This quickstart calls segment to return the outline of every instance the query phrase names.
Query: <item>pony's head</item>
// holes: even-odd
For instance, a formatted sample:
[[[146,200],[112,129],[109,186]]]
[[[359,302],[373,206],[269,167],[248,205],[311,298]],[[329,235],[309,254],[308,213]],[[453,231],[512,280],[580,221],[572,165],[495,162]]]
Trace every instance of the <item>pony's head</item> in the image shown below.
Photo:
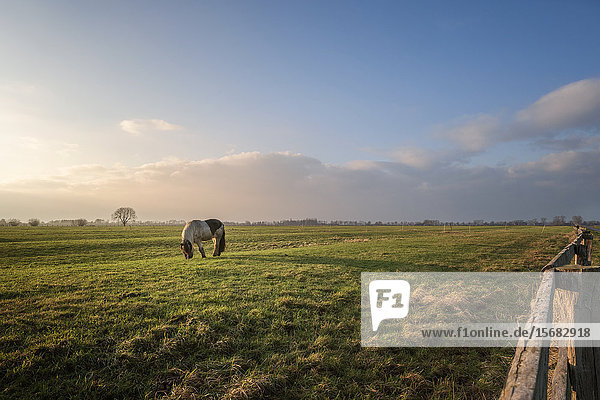
[[[180,247],[185,257],[185,259],[191,259],[193,256],[193,248],[192,244],[189,240],[185,239],[180,245]]]

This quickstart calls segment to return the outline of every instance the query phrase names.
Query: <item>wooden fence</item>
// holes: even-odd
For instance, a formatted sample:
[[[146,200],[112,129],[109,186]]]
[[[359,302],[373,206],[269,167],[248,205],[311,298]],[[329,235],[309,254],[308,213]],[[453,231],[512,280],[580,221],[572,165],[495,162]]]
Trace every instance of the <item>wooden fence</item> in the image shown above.
[[[600,400],[600,348],[571,346],[551,349],[546,340],[520,340],[515,353],[500,400],[576,399],[581,400]],[[597,287],[595,293],[588,287],[579,292],[573,291],[573,286],[561,284],[560,271],[576,271],[580,273],[600,272],[600,267],[591,267],[593,237],[590,231],[584,228],[577,227],[577,237],[549,262],[542,270],[542,280],[532,307],[532,311],[528,323],[552,323],[558,316],[563,321],[574,321],[581,313],[593,314],[591,321],[600,321],[600,296]],[[549,361],[551,352],[556,361],[555,369],[549,372]],[[591,285],[595,280],[582,279],[583,285]],[[552,375],[550,383],[548,374]]]

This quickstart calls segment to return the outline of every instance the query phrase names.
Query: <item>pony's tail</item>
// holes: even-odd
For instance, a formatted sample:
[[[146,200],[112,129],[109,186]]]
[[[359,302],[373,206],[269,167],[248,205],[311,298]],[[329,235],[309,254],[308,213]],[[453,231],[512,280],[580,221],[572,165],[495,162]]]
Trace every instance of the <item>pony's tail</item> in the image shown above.
[[[219,242],[219,253],[223,252],[225,249],[225,229],[224,225],[222,225],[223,231],[223,233]]]

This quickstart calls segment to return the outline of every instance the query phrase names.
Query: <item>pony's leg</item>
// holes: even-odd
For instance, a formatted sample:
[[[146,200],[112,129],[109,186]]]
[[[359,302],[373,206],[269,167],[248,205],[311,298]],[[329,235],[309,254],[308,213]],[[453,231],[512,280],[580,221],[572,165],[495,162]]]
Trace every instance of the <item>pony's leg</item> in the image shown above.
[[[218,250],[219,248],[219,239],[221,239],[217,236],[216,235],[213,239],[214,245],[213,256],[219,256],[220,254]]]
[[[197,242],[198,246],[200,252],[202,256],[202,258],[206,258],[205,252],[204,250],[201,242]]]

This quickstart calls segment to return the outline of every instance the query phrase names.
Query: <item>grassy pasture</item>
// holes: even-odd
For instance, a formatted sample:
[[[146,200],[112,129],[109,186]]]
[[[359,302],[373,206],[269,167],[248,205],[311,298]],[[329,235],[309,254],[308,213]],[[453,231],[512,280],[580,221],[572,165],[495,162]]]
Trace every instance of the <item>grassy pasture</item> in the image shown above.
[[[228,227],[226,252],[219,258],[185,260],[178,249],[181,227],[1,227],[0,232],[0,398],[302,398],[495,398],[502,387],[514,349],[406,349],[368,349],[360,347],[360,271],[491,271],[538,270],[569,241],[570,228],[515,227],[507,228],[458,228],[446,233],[439,227],[304,227]],[[206,242],[207,254],[212,254],[212,243]]]

